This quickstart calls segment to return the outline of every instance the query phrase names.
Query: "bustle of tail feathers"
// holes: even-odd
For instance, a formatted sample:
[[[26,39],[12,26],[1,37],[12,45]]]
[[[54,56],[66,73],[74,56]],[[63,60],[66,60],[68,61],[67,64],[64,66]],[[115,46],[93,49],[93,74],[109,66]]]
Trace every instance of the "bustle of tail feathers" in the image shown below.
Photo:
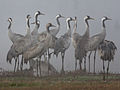
[[[7,54],[7,56],[6,61],[10,63],[11,65],[11,62],[14,57],[12,53],[12,45]]]
[[[117,50],[117,48],[113,41],[111,41],[105,40],[104,42],[100,44],[98,48],[100,57],[102,60],[111,60],[109,61],[114,60],[115,50]]]

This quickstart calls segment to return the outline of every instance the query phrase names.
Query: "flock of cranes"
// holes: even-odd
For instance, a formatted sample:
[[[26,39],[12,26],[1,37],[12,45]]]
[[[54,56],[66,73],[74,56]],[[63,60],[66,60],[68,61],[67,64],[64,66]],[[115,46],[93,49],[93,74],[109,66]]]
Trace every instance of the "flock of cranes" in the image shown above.
[[[22,55],[22,59],[21,61],[20,68],[22,71],[23,65],[23,63],[27,63],[30,60],[36,58],[38,65],[37,70],[38,68],[40,72],[39,72],[41,76],[41,65],[40,60],[41,62],[41,57],[44,56],[48,61],[48,75],[49,73],[49,66],[51,54],[53,54],[57,57],[60,52],[61,54],[62,62],[62,66],[61,73],[63,74],[65,73],[64,68],[64,59],[66,50],[70,47],[71,39],[74,47],[75,53],[75,71],[77,68],[77,60],[79,60],[80,70],[82,70],[82,64],[84,58],[84,69],[86,72],[86,61],[87,53],[90,52],[89,57],[88,55],[89,65],[89,73],[90,71],[90,57],[92,52],[94,51],[94,74],[95,72],[95,65],[96,51],[99,51],[100,58],[103,60],[103,70],[105,74],[105,70],[104,61],[108,61],[107,73],[108,73],[109,67],[109,62],[114,59],[115,51],[117,49],[115,45],[112,41],[105,40],[106,34],[106,30],[105,21],[110,20],[112,20],[111,19],[105,16],[101,19],[102,23],[102,29],[101,33],[99,33],[91,37],[89,36],[90,29],[88,21],[90,20],[94,20],[95,19],[89,16],[85,16],[84,19],[86,27],[85,33],[82,35],[81,35],[76,31],[77,29],[77,17],[73,18],[70,17],[66,19],[67,29],[66,33],[65,33],[61,36],[59,38],[55,36],[58,34],[61,26],[59,19],[61,18],[65,18],[65,17],[59,14],[56,17],[57,24],[56,26],[50,23],[46,24],[46,31],[40,33],[38,32],[40,25],[40,21],[38,20],[38,16],[45,15],[39,11],[37,11],[34,16],[35,20],[32,24],[34,24],[34,28],[31,32],[30,23],[31,16],[27,14],[26,21],[26,35],[17,34],[13,32],[11,28],[12,22],[12,18],[9,18],[8,20],[10,24],[9,23],[8,30],[8,34],[9,38],[12,42],[13,43],[11,47],[8,52],[7,57],[7,62],[11,63],[12,59],[16,60],[15,61],[14,72],[16,71],[16,65],[18,61],[17,70],[19,70],[19,56]],[[74,22],[73,34],[72,32],[70,22]],[[54,51],[50,53],[49,49],[51,49]],[[50,27],[53,27],[51,30]]]

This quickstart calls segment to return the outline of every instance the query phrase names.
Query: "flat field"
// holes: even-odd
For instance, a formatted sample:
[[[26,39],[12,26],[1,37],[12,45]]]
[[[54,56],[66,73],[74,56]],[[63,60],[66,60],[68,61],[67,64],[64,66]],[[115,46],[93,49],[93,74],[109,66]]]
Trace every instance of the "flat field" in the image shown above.
[[[106,81],[103,81],[102,79],[102,75],[66,75],[62,76],[58,75],[60,76],[50,76],[37,78],[35,77],[21,77],[23,76],[19,77],[0,77],[0,90],[120,90],[120,75],[110,75]]]

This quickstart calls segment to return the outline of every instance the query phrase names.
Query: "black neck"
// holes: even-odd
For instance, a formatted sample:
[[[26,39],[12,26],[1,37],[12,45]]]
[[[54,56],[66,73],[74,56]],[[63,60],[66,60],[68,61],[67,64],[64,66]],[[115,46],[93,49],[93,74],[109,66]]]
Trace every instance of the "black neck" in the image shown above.
[[[58,26],[59,24],[60,26],[59,18],[56,18]]]
[[[103,20],[102,23],[103,28],[105,28],[105,20]]]
[[[38,27],[39,29],[40,24],[38,22],[38,13],[35,17],[35,23]]]
[[[70,25],[70,21],[66,22],[68,23],[68,28],[70,29],[71,28]]]
[[[86,18],[85,22],[87,26],[88,28],[89,26],[89,25],[87,20]]]
[[[11,27],[11,22],[8,23],[10,23],[8,27],[9,30]]]
[[[36,15],[35,18],[35,23],[37,24],[38,15]]]
[[[27,25],[30,29],[29,19],[27,19]]]

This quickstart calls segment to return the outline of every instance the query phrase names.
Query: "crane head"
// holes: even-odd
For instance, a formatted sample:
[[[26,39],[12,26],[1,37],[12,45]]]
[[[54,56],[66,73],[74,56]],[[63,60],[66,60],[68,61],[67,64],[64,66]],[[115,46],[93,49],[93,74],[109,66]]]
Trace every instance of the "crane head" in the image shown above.
[[[74,20],[75,22],[74,27],[77,27],[77,17],[75,15]]]
[[[55,17],[58,18],[66,18],[60,14],[59,14]]]
[[[71,21],[76,21],[72,18],[70,17],[66,19],[66,22]]]
[[[95,19],[87,15],[84,17],[84,20],[95,20]]]
[[[32,17],[28,14],[26,18],[29,19]]]
[[[46,14],[39,12],[41,11],[37,11],[34,16],[40,15],[44,15]]]
[[[76,24],[77,22],[77,17],[75,15],[74,20]]]
[[[45,26],[48,27],[57,27],[51,23],[49,23]]]
[[[8,18],[8,21],[11,22],[12,22],[12,18]]]
[[[77,20],[77,17],[75,15],[75,20]]]
[[[102,21],[108,20],[112,20],[113,19],[106,17],[108,16],[103,16]]]

